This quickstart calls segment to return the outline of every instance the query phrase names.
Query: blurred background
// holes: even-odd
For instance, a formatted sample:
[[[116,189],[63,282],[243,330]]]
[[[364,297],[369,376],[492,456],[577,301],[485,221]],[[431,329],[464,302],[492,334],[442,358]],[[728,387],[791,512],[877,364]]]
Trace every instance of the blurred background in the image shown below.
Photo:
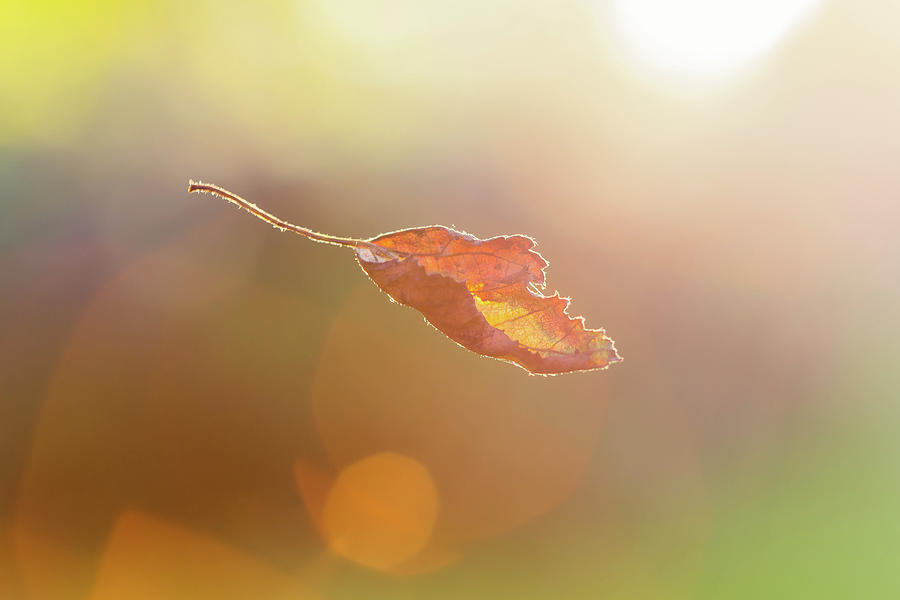
[[[147,1],[64,2],[5,0],[0,18],[0,597],[16,599],[245,598],[621,598],[625,599],[890,598],[900,595],[900,207],[900,3],[850,0],[743,1],[581,0],[548,1],[278,0],[250,3]],[[393,229],[432,224],[454,225],[481,237],[527,232],[550,261],[549,288],[574,297],[572,311],[613,336],[625,360],[607,371],[546,378],[464,351],[387,298],[361,273],[350,252],[277,232],[218,199],[185,193],[190,177],[225,186],[287,220],[336,235],[367,237]]]

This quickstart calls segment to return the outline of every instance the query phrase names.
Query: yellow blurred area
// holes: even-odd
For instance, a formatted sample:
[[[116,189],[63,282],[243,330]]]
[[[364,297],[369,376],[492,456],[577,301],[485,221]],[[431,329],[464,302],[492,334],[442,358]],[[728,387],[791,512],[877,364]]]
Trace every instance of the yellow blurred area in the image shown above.
[[[88,579],[91,599],[224,598],[246,598],[260,594],[268,598],[316,598],[295,577],[274,568],[237,547],[209,535],[136,511],[126,510],[117,517],[106,541],[103,553],[96,565],[82,557],[66,557],[50,538],[40,536],[26,530],[17,530],[15,539],[25,579],[25,591],[29,598],[77,597],[84,593],[77,583],[86,574],[57,568],[62,564],[90,570]]]
[[[84,3],[40,0],[34,1],[9,0],[0,7],[0,143],[8,143],[23,139],[36,138],[45,143],[59,144],[76,133],[91,109],[92,97],[105,78],[144,30],[140,23],[147,17],[149,3],[103,0]]]
[[[298,599],[318,597],[307,592],[300,583],[240,550],[206,535],[130,510],[119,515],[110,535],[90,596],[91,600],[182,598],[236,598],[263,597],[275,599]]]
[[[338,554],[366,566],[381,570],[388,570],[405,562],[422,550],[428,542],[435,524],[440,504],[439,497],[428,471],[418,461],[393,453],[380,453],[365,458],[344,468],[333,484],[326,499],[321,518],[322,529],[330,548]]]
[[[541,599],[894,598],[900,591],[894,557],[900,540],[898,443],[900,332],[900,60],[900,4],[844,0],[772,2],[683,0],[441,1],[272,0],[250,3],[103,0],[78,3],[8,0],[0,4],[0,599],[53,600],[116,598]],[[278,232],[215,198],[185,193],[189,178],[220,183],[282,218],[326,233],[364,238],[407,227],[440,224],[486,237],[527,233],[550,262],[547,293],[574,298],[569,312],[608,332],[626,360],[605,371],[544,379],[462,349],[368,282],[351,252]],[[480,306],[494,324],[524,315],[499,312]]]

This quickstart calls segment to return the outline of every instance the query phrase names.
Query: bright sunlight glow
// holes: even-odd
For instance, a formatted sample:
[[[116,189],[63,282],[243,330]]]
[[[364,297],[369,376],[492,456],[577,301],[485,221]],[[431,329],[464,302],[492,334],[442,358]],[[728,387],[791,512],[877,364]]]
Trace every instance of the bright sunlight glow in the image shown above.
[[[618,23],[627,42],[640,59],[665,70],[685,75],[706,77],[723,75],[749,63],[774,47],[781,37],[811,13],[821,0],[615,0],[615,13]]]

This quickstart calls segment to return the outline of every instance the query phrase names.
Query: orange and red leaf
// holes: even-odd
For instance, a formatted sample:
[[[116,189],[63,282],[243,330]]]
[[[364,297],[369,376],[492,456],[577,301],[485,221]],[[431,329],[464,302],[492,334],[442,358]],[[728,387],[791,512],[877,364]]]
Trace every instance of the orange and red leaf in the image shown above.
[[[585,328],[583,318],[567,315],[569,300],[558,295],[546,296],[537,291],[544,286],[547,262],[534,248],[535,242],[527,236],[502,236],[484,240],[446,227],[432,226],[389,233],[368,241],[379,248],[357,247],[358,262],[375,283],[396,301],[419,310],[431,324],[462,346],[480,354],[513,362],[532,373],[552,374],[605,368],[621,360],[612,341],[603,331]]]

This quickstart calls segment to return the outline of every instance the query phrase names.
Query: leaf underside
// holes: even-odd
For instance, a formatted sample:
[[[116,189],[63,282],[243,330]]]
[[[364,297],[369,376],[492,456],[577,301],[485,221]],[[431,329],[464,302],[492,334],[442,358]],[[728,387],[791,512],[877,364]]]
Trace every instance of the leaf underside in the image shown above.
[[[368,240],[369,244],[356,248],[357,259],[361,267],[379,287],[398,303],[417,309],[436,328],[462,346],[476,353],[512,362],[535,374],[553,374],[600,369],[621,361],[613,342],[602,330],[586,329],[583,318],[567,315],[569,300],[558,295],[545,296],[539,292],[545,282],[544,270],[548,263],[534,248],[535,243],[531,238],[519,235],[495,237],[485,240],[443,226],[433,226],[396,231]]]

